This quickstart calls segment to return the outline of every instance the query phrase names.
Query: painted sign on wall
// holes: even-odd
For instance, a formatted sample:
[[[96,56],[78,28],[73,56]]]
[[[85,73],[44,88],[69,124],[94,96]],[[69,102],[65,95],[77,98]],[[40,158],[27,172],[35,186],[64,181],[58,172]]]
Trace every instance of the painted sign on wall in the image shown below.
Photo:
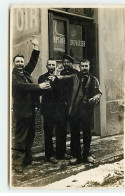
[[[32,35],[35,34],[39,34],[40,32],[41,27],[40,18],[40,9],[33,8],[16,8],[18,9],[14,9],[13,18],[13,27],[14,25],[13,32],[13,38],[14,44],[20,43],[22,41],[26,39]]]

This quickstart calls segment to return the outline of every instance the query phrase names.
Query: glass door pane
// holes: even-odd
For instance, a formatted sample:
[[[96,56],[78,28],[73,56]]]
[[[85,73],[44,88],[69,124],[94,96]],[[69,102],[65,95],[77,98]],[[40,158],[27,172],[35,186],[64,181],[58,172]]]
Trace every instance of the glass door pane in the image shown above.
[[[66,37],[65,33],[66,35],[65,31],[66,33],[65,28],[65,21],[58,20],[54,19],[53,24],[53,35],[54,51],[54,59],[59,60],[61,60],[63,56],[66,51]]]
[[[83,40],[83,29],[82,25],[78,25],[70,24],[69,27],[69,40],[70,38],[69,42],[70,40],[69,44],[70,54],[74,59],[75,62],[79,62],[83,57],[83,53],[85,45],[85,40]]]

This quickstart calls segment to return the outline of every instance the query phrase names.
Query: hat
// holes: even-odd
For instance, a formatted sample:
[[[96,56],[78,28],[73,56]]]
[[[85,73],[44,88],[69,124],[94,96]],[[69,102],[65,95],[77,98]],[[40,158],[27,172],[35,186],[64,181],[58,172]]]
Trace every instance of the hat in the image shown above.
[[[69,59],[67,60],[71,61],[72,65],[74,63],[74,59],[69,55],[65,54],[64,53],[63,60],[65,59]]]

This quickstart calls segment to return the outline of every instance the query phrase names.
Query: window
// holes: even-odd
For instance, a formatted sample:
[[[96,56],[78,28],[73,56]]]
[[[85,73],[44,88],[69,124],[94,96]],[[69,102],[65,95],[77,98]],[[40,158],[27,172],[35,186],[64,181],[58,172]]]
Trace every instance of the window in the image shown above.
[[[57,60],[58,63],[62,60],[64,53],[71,55],[74,59],[75,63],[74,62],[74,67],[76,63],[78,65],[81,59],[86,58],[91,61],[91,60],[96,58],[95,33],[95,27],[93,21],[93,19],[89,18],[90,19],[82,17],[78,16],[78,17],[71,14],[65,14],[58,11],[51,11],[53,10],[49,11],[49,58]]]

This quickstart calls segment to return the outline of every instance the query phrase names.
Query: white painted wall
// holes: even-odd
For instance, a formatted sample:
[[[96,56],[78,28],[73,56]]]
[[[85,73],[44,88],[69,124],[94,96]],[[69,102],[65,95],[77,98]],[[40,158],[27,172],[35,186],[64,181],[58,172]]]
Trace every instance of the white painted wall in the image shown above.
[[[125,64],[124,51],[125,53],[125,26],[124,13],[124,9],[120,8],[101,8],[98,10],[99,36],[99,67],[100,83],[103,94],[102,98],[101,99],[100,110],[101,130],[101,134],[102,136],[111,135],[119,133],[123,131],[123,119],[119,121],[119,116],[120,114],[119,109],[119,105],[123,104],[124,95],[123,74],[123,68]]]

